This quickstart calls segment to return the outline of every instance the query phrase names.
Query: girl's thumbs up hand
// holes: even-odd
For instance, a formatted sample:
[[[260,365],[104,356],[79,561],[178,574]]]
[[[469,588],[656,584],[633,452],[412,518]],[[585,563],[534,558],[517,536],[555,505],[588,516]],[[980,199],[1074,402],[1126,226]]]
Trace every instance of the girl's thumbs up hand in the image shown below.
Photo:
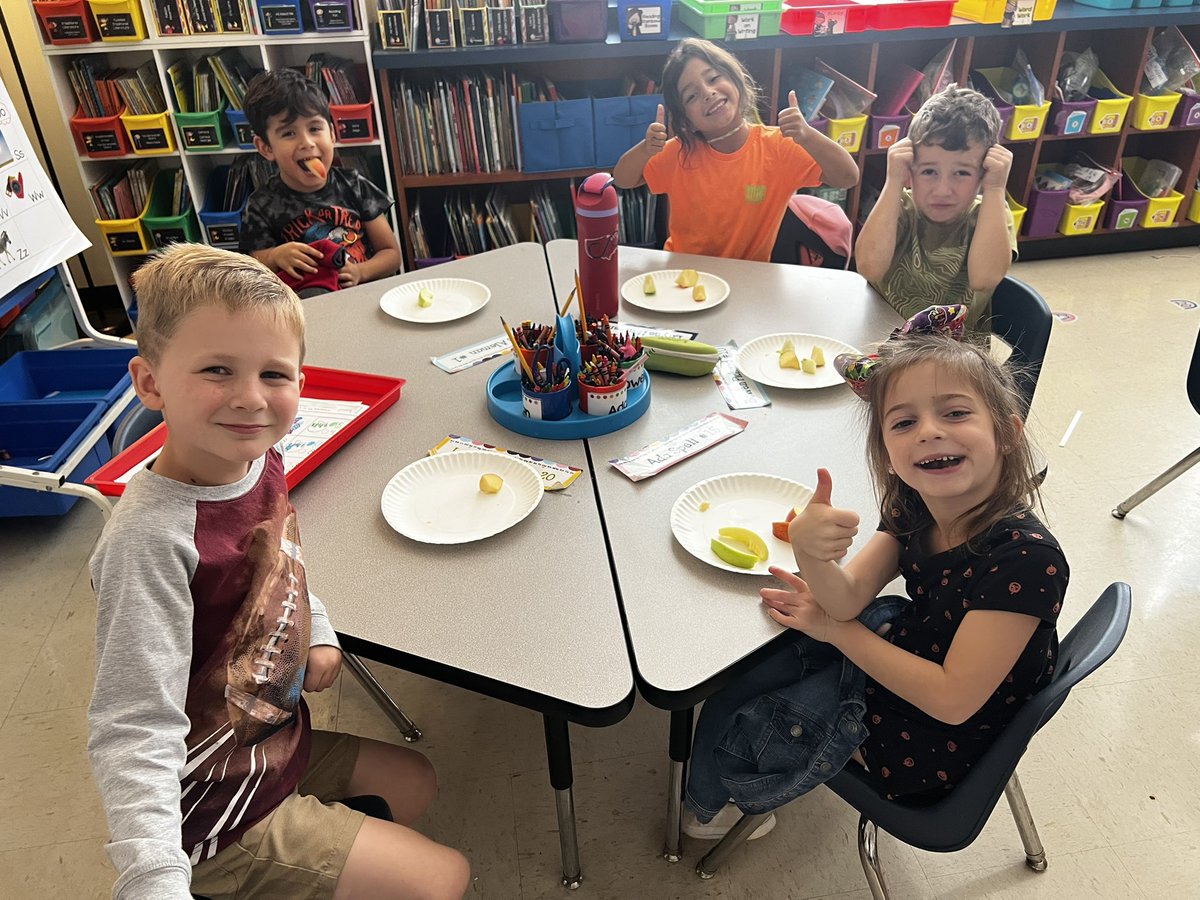
[[[662,104],[658,104],[657,109],[656,120],[648,126],[645,137],[645,144],[651,155],[661,152],[667,139],[667,129],[665,123],[665,112]]]
[[[796,142],[801,144],[806,140],[811,130],[799,108],[795,90],[789,92],[788,106],[779,112],[777,120],[781,133]]]
[[[855,511],[837,508],[831,504],[832,480],[828,469],[817,469],[817,485],[813,495],[805,509],[789,525],[789,536],[795,555],[811,560],[824,562],[840,560],[845,557],[858,531],[860,520]]]

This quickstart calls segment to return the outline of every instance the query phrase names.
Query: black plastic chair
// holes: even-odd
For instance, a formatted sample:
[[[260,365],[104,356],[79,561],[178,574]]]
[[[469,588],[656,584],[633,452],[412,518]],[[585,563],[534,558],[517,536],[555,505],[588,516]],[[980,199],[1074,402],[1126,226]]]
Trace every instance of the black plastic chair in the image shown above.
[[[1014,367],[1014,376],[1023,399],[1022,415],[1027,417],[1030,410],[1048,345],[1054,317],[1047,303],[1034,288],[1011,276],[1006,276],[994,290],[991,302],[991,332],[1006,342],[1013,350],[1008,362]]]
[[[1197,448],[1141,489],[1120,504],[1112,512],[1112,516],[1122,520],[1128,512],[1189,469],[1200,460],[1200,447]],[[1187,395],[1194,410],[1200,414],[1200,331],[1198,331],[1186,380]]]
[[[1002,792],[1006,795],[1025,849],[1027,865],[1035,871],[1044,871],[1047,861],[1015,770],[1032,736],[1060,709],[1071,689],[1111,657],[1124,638],[1131,612],[1131,591],[1129,585],[1119,582],[1110,585],[1060,644],[1057,669],[1051,682],[1026,703],[1002,734],[961,783],[936,804],[914,807],[887,800],[877,794],[864,769],[852,763],[826,785],[860,813],[858,832],[859,856],[874,899],[887,900],[888,895],[877,853],[877,827],[910,845],[930,852],[953,852],[969,846],[983,829]],[[744,816],[720,843],[698,863],[697,874],[708,879],[766,816]]]

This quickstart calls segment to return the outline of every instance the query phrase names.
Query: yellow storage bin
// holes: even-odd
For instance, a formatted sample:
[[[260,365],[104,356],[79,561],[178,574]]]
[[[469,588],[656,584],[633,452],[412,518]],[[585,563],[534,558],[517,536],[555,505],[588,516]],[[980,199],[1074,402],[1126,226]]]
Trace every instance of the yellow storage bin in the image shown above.
[[[1047,99],[1042,105],[1016,105],[1005,129],[1005,138],[1015,141],[1036,139],[1042,132],[1051,103]],[[1013,74],[1012,70],[1002,67],[982,68],[978,70],[988,81],[999,96],[1011,96]]]
[[[1099,221],[1105,202],[1101,200],[1090,204],[1075,204],[1067,203],[1060,218],[1058,230],[1062,235],[1081,235],[1090,234],[1094,229]]]
[[[1121,92],[1099,69],[1093,77],[1092,86],[1106,89],[1119,96],[1109,99],[1098,99],[1087,129],[1088,133],[1095,134],[1120,133],[1128,109],[1132,101],[1132,96]]]
[[[140,41],[146,39],[146,31],[139,0],[88,0],[95,19],[101,40],[108,42],[121,42]]]
[[[827,136],[850,153],[856,153],[860,149],[864,132],[868,119],[867,115],[843,119],[829,118],[826,132]]]
[[[1180,100],[1182,95],[1175,92],[1169,92],[1164,94],[1151,96],[1138,93],[1133,103],[1132,126],[1138,130],[1160,130],[1168,127],[1176,106]]]
[[[1141,224],[1143,228],[1158,228],[1169,227],[1173,224],[1183,199],[1182,193],[1173,190],[1168,197],[1148,198],[1148,205],[1142,217]],[[1140,184],[1147,162],[1143,157],[1130,156],[1122,158],[1121,162],[1123,170],[1141,194]]]
[[[1014,197],[1006,191],[1006,196],[1007,204],[1012,214],[1014,226],[1014,233],[1020,234],[1022,224],[1027,208],[1016,201]]]
[[[1189,220],[1200,225],[1200,191],[1194,191],[1186,215]]]
[[[127,256],[147,254],[153,246],[145,228],[143,221],[150,204],[150,198],[148,195],[146,202],[138,216],[134,218],[109,220],[96,219],[96,223],[105,239],[110,253],[114,256]]]
[[[128,135],[134,153],[138,155],[161,155],[175,152],[175,143],[172,129],[168,122],[168,114],[163,112],[154,114],[144,115],[122,114],[121,119]]]
[[[998,24],[1002,22],[1007,0],[958,0],[953,9],[954,16],[986,24]],[[1036,0],[1034,8],[1033,19],[1037,21],[1048,20],[1052,18],[1056,5],[1056,0]]]

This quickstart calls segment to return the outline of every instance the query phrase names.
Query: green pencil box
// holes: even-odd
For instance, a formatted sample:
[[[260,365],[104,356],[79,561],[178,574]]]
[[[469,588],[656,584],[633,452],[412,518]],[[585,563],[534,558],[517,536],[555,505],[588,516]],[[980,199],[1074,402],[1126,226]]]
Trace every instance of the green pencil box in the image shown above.
[[[691,340],[677,338],[650,336],[641,339],[647,355],[645,364],[647,369],[689,376],[700,376],[711,373],[719,358],[719,352],[714,346]]]

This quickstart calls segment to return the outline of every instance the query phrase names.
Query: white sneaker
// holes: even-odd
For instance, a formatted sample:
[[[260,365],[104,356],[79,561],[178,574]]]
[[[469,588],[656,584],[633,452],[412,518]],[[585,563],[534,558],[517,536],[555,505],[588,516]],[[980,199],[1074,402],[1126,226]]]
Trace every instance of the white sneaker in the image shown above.
[[[709,823],[700,823],[694,814],[685,808],[681,826],[684,833],[690,837],[702,840],[718,840],[724,837],[740,819],[743,814],[733,803],[727,803]],[[776,826],[777,820],[773,812],[750,834],[748,840],[755,840],[769,833]]]

